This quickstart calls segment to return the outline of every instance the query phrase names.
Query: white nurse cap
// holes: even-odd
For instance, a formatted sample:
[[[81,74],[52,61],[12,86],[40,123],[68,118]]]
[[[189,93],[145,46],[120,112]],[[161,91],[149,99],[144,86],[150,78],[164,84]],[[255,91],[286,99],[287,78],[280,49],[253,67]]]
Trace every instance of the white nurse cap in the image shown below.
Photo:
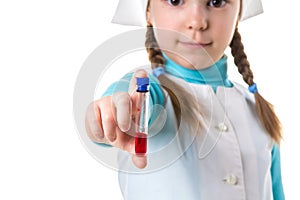
[[[118,5],[114,16],[112,20],[112,23],[114,23],[126,25],[141,26],[145,26],[147,25],[146,18],[146,12],[148,1],[149,0],[119,0],[119,4]],[[245,20],[249,18],[257,15],[262,13],[263,9],[261,0],[242,0],[242,4],[241,21]]]

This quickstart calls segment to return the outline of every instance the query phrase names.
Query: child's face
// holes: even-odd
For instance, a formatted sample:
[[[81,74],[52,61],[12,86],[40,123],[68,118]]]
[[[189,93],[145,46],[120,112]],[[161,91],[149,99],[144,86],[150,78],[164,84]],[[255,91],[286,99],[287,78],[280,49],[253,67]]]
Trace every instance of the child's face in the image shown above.
[[[225,50],[231,42],[236,25],[238,20],[240,8],[240,0],[148,0],[150,1],[147,13],[147,17],[148,23],[158,29],[154,29],[156,39],[160,47],[165,54],[174,61],[183,66],[192,69],[196,67],[197,69],[208,67],[220,59],[223,55]]]

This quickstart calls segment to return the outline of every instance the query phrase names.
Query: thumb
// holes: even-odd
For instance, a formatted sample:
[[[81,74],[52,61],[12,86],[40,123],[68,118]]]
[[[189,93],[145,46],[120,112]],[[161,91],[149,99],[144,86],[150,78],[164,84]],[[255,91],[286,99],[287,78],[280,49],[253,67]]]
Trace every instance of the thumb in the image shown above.
[[[132,160],[135,166],[141,169],[145,168],[147,164],[147,158],[146,156],[142,156],[132,155]]]

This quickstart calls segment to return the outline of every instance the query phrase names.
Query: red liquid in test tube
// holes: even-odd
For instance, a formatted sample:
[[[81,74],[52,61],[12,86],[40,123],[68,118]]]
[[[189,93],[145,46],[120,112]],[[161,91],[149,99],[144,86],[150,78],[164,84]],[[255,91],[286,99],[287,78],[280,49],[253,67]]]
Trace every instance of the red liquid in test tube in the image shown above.
[[[140,132],[136,133],[135,138],[135,153],[138,155],[145,155],[147,152],[147,134],[143,133],[138,133]]]
[[[149,79],[147,78],[137,78],[137,95],[135,123],[136,125],[135,146],[135,151],[136,155],[144,156],[147,152],[147,146],[148,126],[148,116],[149,88]]]

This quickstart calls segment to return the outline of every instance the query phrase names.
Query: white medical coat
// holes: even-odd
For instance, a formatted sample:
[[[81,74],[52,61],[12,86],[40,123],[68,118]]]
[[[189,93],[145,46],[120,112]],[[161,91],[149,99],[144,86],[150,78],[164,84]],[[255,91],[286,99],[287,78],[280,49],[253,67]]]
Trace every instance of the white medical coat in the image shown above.
[[[195,134],[187,132],[177,133],[173,107],[168,96],[166,96],[166,102],[165,111],[162,118],[154,122],[149,131],[159,132],[148,140],[148,166],[144,169],[138,169],[131,163],[131,155],[121,151],[119,158],[119,184],[125,200],[273,200],[272,183],[270,171],[271,161],[271,153],[273,142],[260,123],[255,106],[254,96],[238,83],[231,87],[218,87],[216,93],[209,85],[193,84],[169,75],[173,79],[179,84],[194,91],[202,113],[200,119],[202,126],[201,131]],[[182,124],[183,130],[187,124]]]

